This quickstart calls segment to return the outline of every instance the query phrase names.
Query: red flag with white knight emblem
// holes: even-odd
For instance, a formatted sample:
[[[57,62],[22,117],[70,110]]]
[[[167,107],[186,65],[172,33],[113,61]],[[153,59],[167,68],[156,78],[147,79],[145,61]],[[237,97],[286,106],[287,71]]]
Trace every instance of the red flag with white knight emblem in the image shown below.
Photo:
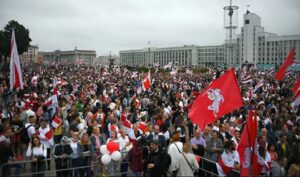
[[[205,90],[200,93],[194,102],[191,109],[189,111],[189,118],[191,118],[192,122],[196,124],[203,130],[206,125],[212,123],[224,115],[233,111],[241,107],[243,103],[238,83],[236,77],[234,69],[232,68],[223,75],[217,79],[212,82]]]

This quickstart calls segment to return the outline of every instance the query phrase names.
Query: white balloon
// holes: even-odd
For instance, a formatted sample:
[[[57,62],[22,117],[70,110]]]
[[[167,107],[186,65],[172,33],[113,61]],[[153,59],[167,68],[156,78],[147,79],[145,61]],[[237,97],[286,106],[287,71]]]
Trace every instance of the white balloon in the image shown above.
[[[111,158],[115,161],[119,161],[121,158],[121,153],[118,151],[116,151],[111,154]]]
[[[108,154],[104,154],[101,158],[101,162],[105,165],[109,164],[111,161],[111,156]]]
[[[106,145],[101,145],[100,150],[101,154],[104,155],[105,154],[109,154],[109,150],[108,152]]]

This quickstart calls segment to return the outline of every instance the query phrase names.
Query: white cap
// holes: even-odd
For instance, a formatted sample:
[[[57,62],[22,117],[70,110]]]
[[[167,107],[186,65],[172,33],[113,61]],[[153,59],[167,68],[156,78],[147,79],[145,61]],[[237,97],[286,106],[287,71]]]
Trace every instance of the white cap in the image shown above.
[[[219,133],[219,128],[215,126],[213,126],[212,130],[218,131]]]
[[[177,131],[181,131],[181,128],[179,127],[175,130]]]

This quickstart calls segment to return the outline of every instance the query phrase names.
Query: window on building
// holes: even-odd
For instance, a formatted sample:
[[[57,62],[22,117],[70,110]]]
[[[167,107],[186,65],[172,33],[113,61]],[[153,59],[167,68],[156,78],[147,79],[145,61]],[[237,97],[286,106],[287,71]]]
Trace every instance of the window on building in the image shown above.
[[[245,19],[245,24],[250,24],[250,20],[248,18],[246,21]]]

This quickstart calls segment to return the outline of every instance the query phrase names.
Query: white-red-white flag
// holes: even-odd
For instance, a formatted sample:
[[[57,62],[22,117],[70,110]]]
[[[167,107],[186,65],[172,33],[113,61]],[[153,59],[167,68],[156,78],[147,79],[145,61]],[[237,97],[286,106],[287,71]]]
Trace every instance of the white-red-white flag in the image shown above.
[[[57,128],[59,126],[62,121],[60,118],[55,117],[52,122],[52,124],[51,124],[53,128]]]
[[[10,49],[10,88],[11,90],[15,88],[16,89],[20,88],[23,89],[23,82],[21,69],[20,64],[19,56],[17,48],[17,44],[16,43],[14,30],[12,30],[11,46]]]
[[[143,84],[142,85],[144,89],[144,90],[148,90],[150,88],[151,84],[150,69],[146,75],[145,79],[143,80]]]

